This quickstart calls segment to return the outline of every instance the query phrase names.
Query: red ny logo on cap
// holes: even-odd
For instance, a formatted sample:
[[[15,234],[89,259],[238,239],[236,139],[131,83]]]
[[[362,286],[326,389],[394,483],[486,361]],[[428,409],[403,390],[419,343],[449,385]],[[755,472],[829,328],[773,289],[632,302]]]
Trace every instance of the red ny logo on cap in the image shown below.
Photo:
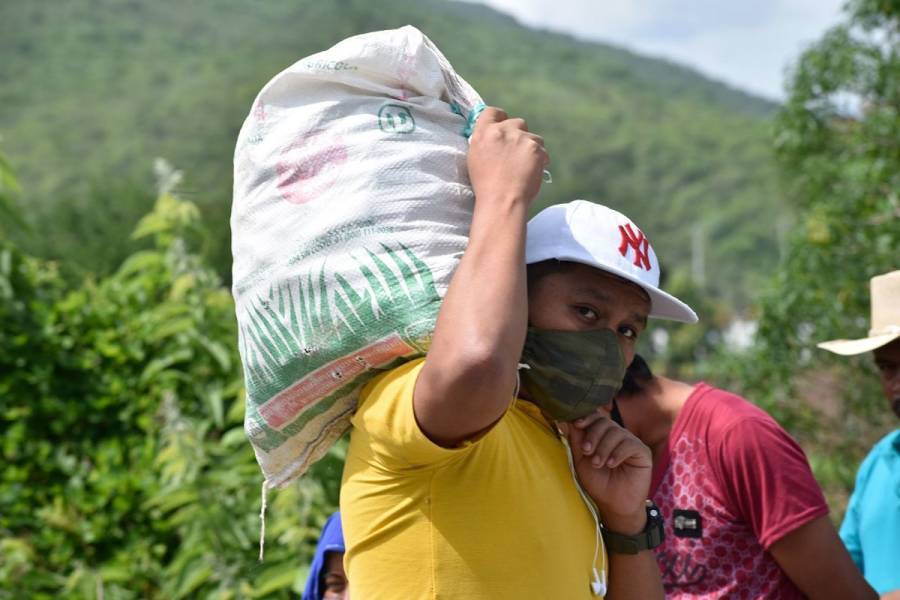
[[[630,223],[623,225],[619,225],[619,229],[621,236],[621,242],[618,250],[623,257],[627,256],[628,246],[634,250],[634,265],[650,271],[652,268],[649,258],[649,241],[639,229],[635,232]]]

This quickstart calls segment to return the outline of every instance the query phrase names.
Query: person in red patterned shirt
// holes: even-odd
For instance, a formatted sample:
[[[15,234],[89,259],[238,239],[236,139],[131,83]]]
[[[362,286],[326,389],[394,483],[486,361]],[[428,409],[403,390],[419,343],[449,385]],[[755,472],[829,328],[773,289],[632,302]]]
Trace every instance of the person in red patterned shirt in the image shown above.
[[[621,423],[653,450],[653,475],[650,493],[665,518],[665,542],[655,550],[668,599],[709,599],[878,598],[850,558],[828,517],[829,509],[801,448],[767,413],[741,397],[702,383],[694,385],[654,375],[642,358],[636,355],[614,404],[604,413],[586,419],[609,417]]]

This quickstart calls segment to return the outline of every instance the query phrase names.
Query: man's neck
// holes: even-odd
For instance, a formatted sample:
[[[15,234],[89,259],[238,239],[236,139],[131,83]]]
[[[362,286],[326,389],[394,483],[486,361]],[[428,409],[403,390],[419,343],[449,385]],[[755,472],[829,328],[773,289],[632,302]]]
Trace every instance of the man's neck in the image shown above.
[[[682,408],[694,390],[694,386],[684,382],[657,376],[650,385],[645,388],[640,395],[641,422],[639,428],[639,437],[653,451],[654,459],[659,455],[666,446],[673,426]]]

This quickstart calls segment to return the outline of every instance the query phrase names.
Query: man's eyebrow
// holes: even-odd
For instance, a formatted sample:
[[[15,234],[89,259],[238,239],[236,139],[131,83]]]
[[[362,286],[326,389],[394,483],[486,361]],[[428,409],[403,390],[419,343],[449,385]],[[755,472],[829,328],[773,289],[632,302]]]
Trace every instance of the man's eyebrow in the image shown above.
[[[641,314],[637,313],[631,313],[631,318],[638,322],[643,328],[646,328],[648,323],[648,319],[646,315]]]
[[[575,290],[575,294],[582,294],[590,296],[594,299],[602,303],[608,303],[612,301],[609,295],[603,293],[596,289],[588,287],[583,287]]]

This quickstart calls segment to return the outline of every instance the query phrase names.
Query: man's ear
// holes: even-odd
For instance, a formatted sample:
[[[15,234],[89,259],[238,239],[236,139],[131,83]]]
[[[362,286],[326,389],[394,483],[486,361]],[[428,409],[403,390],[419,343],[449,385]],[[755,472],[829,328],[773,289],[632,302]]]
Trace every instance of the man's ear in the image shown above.
[[[605,413],[607,417],[610,417],[612,413],[613,409],[613,403],[611,402],[607,404],[600,407],[600,411],[601,410]]]

